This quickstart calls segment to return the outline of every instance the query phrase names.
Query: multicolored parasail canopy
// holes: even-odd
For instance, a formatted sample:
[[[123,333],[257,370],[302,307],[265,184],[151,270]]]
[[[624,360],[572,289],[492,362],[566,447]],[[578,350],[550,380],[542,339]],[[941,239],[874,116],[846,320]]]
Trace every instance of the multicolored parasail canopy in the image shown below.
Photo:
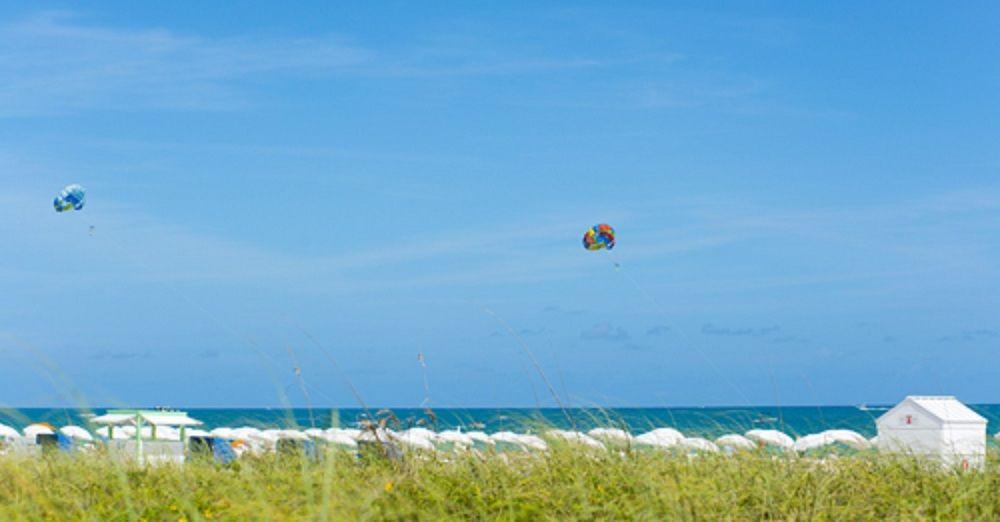
[[[607,224],[598,224],[587,230],[583,237],[583,247],[591,251],[597,251],[605,248],[609,250],[613,249],[615,245],[615,233],[613,228]]]
[[[71,184],[64,188],[56,197],[53,202],[56,212],[65,212],[71,210],[80,210],[84,207],[86,199],[86,191],[82,186],[75,184]]]

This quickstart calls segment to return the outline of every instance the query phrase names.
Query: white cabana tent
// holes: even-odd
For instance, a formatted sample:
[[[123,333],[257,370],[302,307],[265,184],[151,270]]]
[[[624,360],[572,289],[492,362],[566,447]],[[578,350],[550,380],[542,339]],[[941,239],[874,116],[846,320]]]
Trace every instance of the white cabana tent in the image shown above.
[[[745,433],[745,437],[762,445],[767,445],[776,447],[787,450],[794,448],[795,442],[790,436],[780,431],[771,429],[754,429]]]
[[[351,428],[329,428],[325,431],[329,434],[346,437],[352,439],[356,441],[362,433],[361,429]]]
[[[86,430],[81,427],[73,425],[67,425],[59,428],[59,432],[65,436],[75,440],[89,442],[93,441],[93,436]]]
[[[424,433],[417,431],[407,430],[397,434],[394,439],[396,441],[412,449],[415,449],[431,451],[435,449],[435,447],[431,439],[427,437]]]
[[[837,444],[839,441],[826,432],[804,435],[796,440],[794,446],[795,451],[803,453]]]
[[[655,447],[660,448],[669,448],[675,446],[685,438],[683,434],[677,430],[672,428],[658,428],[634,437],[635,444]]]
[[[619,428],[593,428],[587,434],[593,438],[608,443],[627,444],[632,442],[633,438],[631,434]]]
[[[716,439],[715,444],[722,448],[730,448],[733,450],[754,450],[758,446],[753,441],[739,434],[726,434]]]
[[[489,435],[482,431],[470,431],[464,433],[474,441],[486,445],[491,446],[495,445],[495,441]]]
[[[871,447],[872,443],[862,435],[852,430],[842,429],[833,429],[822,432],[836,442],[842,444],[857,450],[865,450]]]
[[[55,431],[51,425],[44,423],[35,423],[25,427],[23,431],[25,440],[26,440],[31,444],[36,444],[38,435],[51,435],[55,433]]]
[[[15,429],[11,427],[6,425],[0,424],[0,440],[4,440],[13,441],[21,439],[21,434]]]
[[[547,450],[547,445],[544,440],[534,435],[524,435],[506,431],[500,431],[489,436],[496,443],[501,443],[521,449],[531,449],[543,451]]]
[[[328,430],[324,434],[323,439],[328,442],[334,444],[345,447],[349,449],[356,449],[358,445],[357,441],[346,433]]]
[[[951,396],[909,396],[877,419],[878,437],[877,445],[880,451],[909,453],[937,458],[947,466],[960,466],[964,468],[981,468],[985,461],[987,420]]]
[[[293,440],[300,441],[307,441],[311,439],[305,432],[293,429],[280,429],[277,433],[279,439]]]
[[[403,431],[401,434],[415,438],[421,438],[426,440],[432,443],[437,439],[437,433],[429,429],[421,427],[413,427]]]
[[[443,431],[437,434],[437,442],[443,446],[455,449],[466,449],[474,445],[474,440],[469,436],[459,430],[449,430],[447,431]]]
[[[695,451],[708,452],[715,453],[719,451],[719,447],[714,443],[704,438],[698,437],[686,437],[677,442],[679,447]]]
[[[523,449],[523,445],[518,434],[508,431],[501,431],[488,435],[494,444],[501,443],[499,444],[514,446]]]
[[[519,435],[519,439],[524,446],[530,449],[544,451],[548,449],[547,443],[542,439],[535,435],[527,434]]]
[[[551,430],[546,433],[549,437],[561,439],[567,442],[575,444],[581,444],[596,449],[605,449],[604,444],[586,434],[580,432],[554,429],[556,430]]]
[[[228,440],[240,438],[237,433],[235,429],[227,427],[219,427],[212,429],[209,433],[210,436]]]

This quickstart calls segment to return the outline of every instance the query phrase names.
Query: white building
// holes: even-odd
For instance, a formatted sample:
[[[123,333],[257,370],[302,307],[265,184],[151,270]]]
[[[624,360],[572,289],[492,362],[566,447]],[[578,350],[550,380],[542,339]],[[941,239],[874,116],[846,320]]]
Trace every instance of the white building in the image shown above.
[[[876,420],[878,432],[877,444],[880,451],[901,452],[938,458],[947,466],[959,466],[966,469],[982,467],[985,461],[987,420],[951,396],[909,396]]]
[[[103,415],[92,418],[91,423],[107,426],[108,449],[114,454],[134,459],[138,462],[156,464],[168,462],[183,463],[185,458],[186,428],[201,425],[202,422],[189,417],[186,412],[162,410],[110,410]],[[116,438],[116,433],[127,433],[129,438],[123,439]],[[173,428],[180,428],[178,432]]]

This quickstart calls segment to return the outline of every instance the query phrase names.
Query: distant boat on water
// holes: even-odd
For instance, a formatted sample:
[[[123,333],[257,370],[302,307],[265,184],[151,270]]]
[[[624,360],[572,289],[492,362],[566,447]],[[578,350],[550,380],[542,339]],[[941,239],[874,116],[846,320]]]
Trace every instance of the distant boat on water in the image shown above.
[[[857,409],[861,411],[888,411],[890,408],[887,406],[870,406],[866,404],[857,405]]]

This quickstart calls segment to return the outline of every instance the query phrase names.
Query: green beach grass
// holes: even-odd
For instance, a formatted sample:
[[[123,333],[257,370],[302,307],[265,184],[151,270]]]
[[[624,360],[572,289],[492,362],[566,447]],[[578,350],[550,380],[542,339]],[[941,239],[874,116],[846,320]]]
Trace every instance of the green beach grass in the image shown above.
[[[731,455],[677,455],[654,451],[590,451],[566,445],[554,445],[546,452],[531,454],[410,454],[395,462],[332,451],[315,461],[287,455],[263,455],[221,465],[206,459],[192,459],[182,466],[141,467],[117,463],[103,454],[52,455],[36,458],[0,457],[0,520],[460,520],[464,519],[537,520],[694,520],[825,519],[829,520],[920,519],[996,520],[1000,515],[1000,459],[993,451],[983,472],[954,472],[911,459],[865,454],[838,458],[808,459],[753,452]]]

